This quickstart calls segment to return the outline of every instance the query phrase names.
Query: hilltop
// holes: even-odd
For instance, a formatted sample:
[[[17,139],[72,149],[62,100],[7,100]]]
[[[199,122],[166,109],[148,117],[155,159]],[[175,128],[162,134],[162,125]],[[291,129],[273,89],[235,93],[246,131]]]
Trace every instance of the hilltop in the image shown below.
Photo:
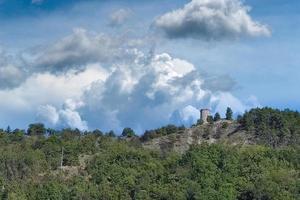
[[[204,143],[212,144],[215,143],[225,143],[233,145],[240,145],[255,144],[255,140],[253,134],[247,134],[246,130],[242,128],[241,124],[235,121],[221,120],[211,124],[208,123],[177,131],[171,134],[152,139],[148,141],[143,142],[143,147],[146,148],[156,150],[154,149],[159,149],[164,152],[167,151],[173,151],[181,153],[185,152],[189,149],[191,145],[198,145]]]
[[[189,128],[176,128],[171,125],[152,131],[149,132],[149,136],[143,141],[143,147],[151,149],[158,149],[163,152],[168,151],[175,151],[181,153],[183,153],[189,149],[191,145],[198,145],[204,143],[212,144],[215,143],[244,146],[242,145],[263,145],[272,146],[273,148],[292,145],[299,145],[300,139],[300,114],[297,112],[286,110],[282,111],[269,108],[263,108],[261,109],[253,109],[241,116],[236,120],[230,120],[220,119],[206,123],[199,123]],[[167,132],[167,133],[157,136],[156,132]],[[154,138],[150,136],[154,134]]]
[[[136,136],[133,130],[126,127],[122,133],[122,137],[118,137],[111,132],[104,134],[98,130],[83,133],[78,130],[66,129],[59,131],[44,128],[42,124],[31,124],[25,135],[23,130],[0,130],[0,199],[25,200],[34,200],[47,199],[51,200],[72,199],[122,199],[135,200],[160,199],[173,200],[217,199],[240,200],[285,199],[290,200],[299,199],[299,177],[300,157],[299,138],[300,116],[298,112],[286,110],[282,111],[266,108],[250,110],[236,120],[228,120],[218,119],[204,123],[198,123],[190,128],[178,127],[170,125],[153,130],[149,130],[141,137]]]

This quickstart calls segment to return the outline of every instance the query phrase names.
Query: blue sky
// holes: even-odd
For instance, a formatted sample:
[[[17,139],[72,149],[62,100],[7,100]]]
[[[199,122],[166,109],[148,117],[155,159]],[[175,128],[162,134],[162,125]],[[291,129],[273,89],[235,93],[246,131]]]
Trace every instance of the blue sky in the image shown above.
[[[300,2],[296,0],[245,0],[242,5],[240,0],[225,0],[233,14],[239,10],[243,14],[238,18],[233,16],[223,21],[214,16],[211,20],[197,9],[212,9],[210,2],[216,3],[215,11],[224,12],[219,0],[194,0],[194,2],[182,0],[126,1],[93,0],[89,1],[69,0],[46,0],[42,1],[22,0],[0,0],[0,81],[0,127],[26,127],[28,123],[41,121],[48,126],[59,128],[68,127],[84,129],[99,128],[105,130],[113,129],[119,131],[127,125],[140,132],[169,123],[183,123],[188,125],[196,120],[198,116],[197,110],[201,107],[210,107],[214,112],[218,111],[222,113],[227,105],[233,107],[237,113],[255,106],[267,106],[300,110],[300,93],[298,87],[300,60],[298,56],[300,49],[300,12]],[[194,8],[197,15],[190,24],[184,24],[190,16],[187,7]],[[205,21],[215,22],[213,30]],[[245,6],[249,6],[252,10],[247,10]]]

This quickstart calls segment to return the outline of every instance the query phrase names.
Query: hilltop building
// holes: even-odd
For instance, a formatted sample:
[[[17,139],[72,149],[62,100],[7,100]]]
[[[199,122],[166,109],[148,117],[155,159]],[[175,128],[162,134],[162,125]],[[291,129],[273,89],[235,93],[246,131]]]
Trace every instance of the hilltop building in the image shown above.
[[[208,118],[210,115],[210,110],[208,109],[201,109],[200,112],[200,119],[201,119],[203,123],[208,123]]]

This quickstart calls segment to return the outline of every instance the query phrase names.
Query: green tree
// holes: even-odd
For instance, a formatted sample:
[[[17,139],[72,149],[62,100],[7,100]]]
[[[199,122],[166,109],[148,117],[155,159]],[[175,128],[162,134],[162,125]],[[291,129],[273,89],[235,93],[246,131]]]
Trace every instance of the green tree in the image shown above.
[[[207,118],[207,122],[211,124],[213,124],[214,120],[212,116],[209,115]]]
[[[165,142],[160,147],[162,151],[150,150],[137,143],[137,137],[127,140],[101,136],[97,133],[88,132],[81,134],[79,130],[66,129],[55,131],[57,133],[46,137],[36,137],[36,125],[29,130],[35,133],[31,136],[22,137],[25,131],[17,129],[8,134],[5,130],[0,130],[0,199],[34,199],[143,199],[147,200],[170,199],[199,199],[212,200],[216,199],[233,200],[271,200],[288,200],[299,199],[299,160],[300,150],[299,146],[300,124],[300,113],[287,110],[280,110],[269,108],[257,108],[245,113],[240,120],[240,128],[246,132],[247,136],[255,138],[252,145],[230,145],[226,143],[214,144],[203,143],[191,145],[189,149],[181,153],[171,150],[174,144]],[[142,139],[147,140],[162,136],[176,142],[184,128],[169,125],[153,130],[146,131]],[[213,126],[196,127],[200,131],[210,133]],[[221,128],[228,128],[229,122],[225,121],[220,124]],[[63,161],[65,168],[59,169],[63,148]],[[113,130],[108,134],[114,136]]]
[[[80,137],[81,136],[81,132],[77,129],[73,129],[68,128],[64,129],[61,131],[61,135],[62,139],[67,140],[74,140]]]
[[[112,130],[111,130],[107,133],[106,134],[107,136],[112,137],[116,137],[116,135],[114,131]]]
[[[47,128],[46,131],[46,132],[49,136],[54,135],[58,132],[56,130],[51,128]]]
[[[41,136],[45,134],[46,133],[46,129],[44,125],[45,124],[40,123],[36,123],[34,124],[30,124],[28,129],[27,131],[28,135],[32,136],[36,135],[37,136]]]
[[[103,136],[103,132],[101,130],[97,129],[95,129],[92,133],[95,135],[99,136]]]
[[[202,125],[204,123],[202,119],[198,119],[196,125]]]
[[[35,199],[48,199],[55,200],[66,199],[65,197],[67,194],[67,187],[62,184],[57,182],[51,181],[48,182],[42,185],[39,185],[36,190],[36,195]]]
[[[237,118],[237,122],[242,123],[242,119],[243,119],[242,115],[238,115]]]
[[[229,106],[226,111],[226,120],[232,120],[233,118],[233,112],[231,108]]]
[[[300,116],[299,112],[295,112],[288,110],[281,111],[277,109],[267,108],[260,108],[252,109],[244,114],[242,118],[239,121],[244,128],[250,133],[255,134],[257,142],[269,145],[275,147],[283,145],[290,145],[288,144],[299,145],[300,143]]]
[[[122,132],[122,136],[127,137],[131,137],[135,136],[135,133],[133,129],[129,128],[124,128]]]
[[[7,126],[6,133],[11,133],[11,129],[10,126]]]
[[[216,114],[215,112],[214,119],[212,120],[216,121],[219,121],[221,118],[220,114],[217,112]]]
[[[12,133],[11,135],[10,133],[10,137],[12,141],[20,141],[22,140],[24,135],[25,135],[25,130],[15,129]]]

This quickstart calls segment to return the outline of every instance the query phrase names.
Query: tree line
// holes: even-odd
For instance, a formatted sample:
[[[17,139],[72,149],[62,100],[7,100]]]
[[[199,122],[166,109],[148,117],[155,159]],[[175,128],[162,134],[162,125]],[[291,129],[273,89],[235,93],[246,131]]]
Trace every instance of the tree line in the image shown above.
[[[300,115],[298,111],[292,111],[288,109],[283,110],[268,108],[269,107],[251,109],[250,111],[246,111],[243,115],[238,115],[236,119],[233,118],[233,110],[228,106],[224,120],[231,121],[240,124],[240,129],[245,131],[249,134],[255,136],[255,142],[262,144],[266,144],[275,147],[283,145],[294,145],[300,143]],[[143,142],[156,138],[168,135],[175,133],[180,134],[187,128],[183,126],[178,126],[170,124],[159,128],[145,131],[142,135],[138,136],[132,128],[125,127],[121,133],[122,134],[117,134],[113,131],[103,132],[98,129],[91,131],[81,131],[77,129],[70,129],[70,128],[58,130],[47,128],[41,123],[36,123],[34,124],[30,124],[27,130],[17,129],[13,130],[8,126],[5,130],[0,128],[0,134],[8,134],[14,140],[20,140],[25,136],[32,136],[67,135],[71,133],[78,136],[91,134],[104,135],[111,137],[136,138]],[[217,111],[214,116],[209,116],[207,121],[211,124],[222,120],[221,116]],[[194,126],[204,124],[199,120]]]
[[[94,134],[78,135],[65,132],[61,135],[52,135],[48,137],[40,136],[33,136],[25,137],[20,140],[15,140],[7,134],[0,136],[0,199],[40,200],[45,199],[53,200],[84,199],[122,199],[135,200],[159,199],[173,200],[179,199],[194,200],[198,199],[213,200],[217,199],[228,200],[293,200],[299,199],[299,186],[300,148],[289,146],[281,148],[273,148],[259,145],[247,146],[231,146],[223,144],[215,144],[211,145],[205,144],[193,146],[185,153],[181,155],[174,152],[162,153],[158,151],[144,149],[140,144],[132,140],[124,140],[104,135]],[[63,169],[60,168],[62,146],[64,151],[63,158]]]
[[[189,150],[182,155],[175,152],[166,152],[144,149],[141,142],[142,137],[137,137],[132,129],[126,127],[119,138],[113,131],[105,133],[99,130],[82,132],[76,129],[64,129],[59,131],[45,128],[44,124],[31,124],[26,131],[17,129],[13,130],[9,128],[0,131],[0,199],[24,200],[47,199],[54,200],[67,199],[142,199],[155,199],[164,200],[182,199],[191,200],[202,199],[213,200],[217,199],[224,200],[295,200],[300,198],[299,182],[300,153],[299,142],[300,116],[297,111],[272,109],[268,108],[257,108],[249,111],[236,119],[233,123],[239,123],[241,128],[249,134],[253,134],[257,140],[257,144],[248,146],[239,145],[233,146],[222,144],[204,144],[191,146]],[[176,132],[180,135],[186,128],[169,125],[152,131],[159,135],[167,135]]]

